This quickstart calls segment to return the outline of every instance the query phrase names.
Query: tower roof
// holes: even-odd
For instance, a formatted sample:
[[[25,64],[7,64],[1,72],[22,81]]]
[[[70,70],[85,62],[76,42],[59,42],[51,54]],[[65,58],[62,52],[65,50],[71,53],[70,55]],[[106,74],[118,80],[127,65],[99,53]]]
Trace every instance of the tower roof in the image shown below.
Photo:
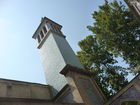
[[[41,22],[33,35],[32,38],[36,39],[37,33],[38,31],[41,27],[43,25],[46,23],[52,23],[58,26],[58,28],[59,26],[61,30],[62,26],[59,24],[46,17],[42,17],[44,18],[41,18]]]

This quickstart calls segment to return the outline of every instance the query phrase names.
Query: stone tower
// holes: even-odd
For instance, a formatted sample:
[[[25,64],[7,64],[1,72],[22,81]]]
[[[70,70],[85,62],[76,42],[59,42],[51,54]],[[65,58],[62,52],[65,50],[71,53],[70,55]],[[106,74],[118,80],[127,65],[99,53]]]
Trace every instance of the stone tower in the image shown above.
[[[60,91],[67,83],[66,78],[62,75],[60,73],[61,70],[68,64],[72,66],[78,67],[79,68],[83,68],[79,61],[74,52],[68,43],[65,36],[61,31],[62,26],[51,20],[45,17],[44,18],[43,17],[39,26],[35,32],[33,36],[34,39],[37,40],[38,44],[38,48],[41,55],[41,60],[45,74],[47,83],[53,87],[53,95],[55,96],[59,90]]]

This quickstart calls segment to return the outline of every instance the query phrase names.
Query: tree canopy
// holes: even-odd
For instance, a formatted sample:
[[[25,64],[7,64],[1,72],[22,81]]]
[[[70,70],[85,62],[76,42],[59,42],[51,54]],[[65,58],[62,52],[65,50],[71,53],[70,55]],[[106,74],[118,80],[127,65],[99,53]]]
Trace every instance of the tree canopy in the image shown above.
[[[126,78],[125,77],[127,74],[126,70],[123,67],[115,65],[117,62],[118,61],[113,58],[113,54],[105,50],[104,46],[99,44],[97,40],[91,35],[89,36],[87,36],[86,39],[83,40],[79,42],[79,46],[81,47],[81,51],[77,52],[78,55],[82,64],[83,64],[86,70],[89,70],[95,73],[96,74],[96,78],[95,78],[97,83],[103,92],[108,98],[112,95],[113,95],[124,86],[128,83]]]
[[[96,81],[97,83],[100,87],[107,97],[109,97],[113,95],[128,83],[126,76],[128,75],[128,68],[120,67],[122,66],[117,65],[118,61],[117,62],[116,57],[122,57],[129,65],[129,71],[131,67],[131,72],[135,73],[138,72],[140,65],[140,26],[134,16],[132,12],[120,2],[119,3],[115,0],[114,1],[109,3],[107,0],[105,0],[105,3],[101,6],[99,6],[99,10],[94,12],[92,15],[94,20],[94,22],[92,26],[88,26],[87,28],[92,32],[92,35],[87,36],[85,39],[81,40],[78,44],[82,50],[77,52],[81,62],[87,71],[88,70],[89,70],[96,73]]]
[[[140,25],[133,14],[133,12],[131,11],[122,4],[121,2],[119,3],[115,0],[113,2],[109,3],[106,1],[104,5],[99,7],[99,11],[98,12],[96,11],[92,14],[93,18],[95,21],[93,24],[93,26],[88,26],[88,29],[93,32],[97,39],[100,43],[103,43],[106,48],[106,50],[112,52],[115,56],[119,56],[123,58],[129,65],[130,63],[131,71],[132,69],[135,70],[131,72],[135,72],[139,71],[140,59]]]

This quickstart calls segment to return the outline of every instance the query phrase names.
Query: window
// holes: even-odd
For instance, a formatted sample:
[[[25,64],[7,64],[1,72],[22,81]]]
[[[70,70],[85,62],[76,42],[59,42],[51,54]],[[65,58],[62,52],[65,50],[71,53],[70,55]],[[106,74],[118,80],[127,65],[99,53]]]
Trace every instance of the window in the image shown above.
[[[39,34],[37,37],[38,42],[39,44],[41,40]]]
[[[62,33],[60,29],[58,27],[58,32],[61,33]]]
[[[43,28],[44,33],[47,33],[47,30],[45,26]]]
[[[56,31],[59,33],[61,33],[59,28],[57,27],[56,26]]]
[[[40,33],[42,40],[44,36],[44,35],[42,31]]]
[[[52,23],[51,26],[53,30],[53,31],[57,32],[54,25]]]

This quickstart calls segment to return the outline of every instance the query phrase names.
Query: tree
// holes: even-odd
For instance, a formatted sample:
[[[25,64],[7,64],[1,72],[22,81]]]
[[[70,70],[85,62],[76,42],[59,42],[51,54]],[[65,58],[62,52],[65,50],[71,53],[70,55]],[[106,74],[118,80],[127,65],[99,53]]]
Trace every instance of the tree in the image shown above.
[[[83,40],[79,42],[79,45],[81,49],[81,51],[77,52],[78,55],[82,64],[83,64],[86,70],[89,70],[95,73],[96,74],[96,78],[95,78],[97,83],[103,92],[108,98],[112,95],[113,95],[119,90],[127,84],[127,79],[125,79],[125,77],[127,74],[127,73],[124,68],[123,68],[114,64],[118,62],[113,58],[113,54],[109,52],[106,50],[105,49],[104,45],[99,44],[96,38],[92,35],[89,36],[88,36]]]
[[[113,95],[128,83],[126,76],[128,73],[128,69],[132,72],[135,73],[139,72],[140,68],[140,25],[135,18],[135,17],[131,11],[120,2],[119,3],[115,0],[114,1],[109,3],[107,0],[105,0],[105,3],[101,6],[99,6],[99,11],[95,11],[92,15],[95,21],[92,26],[88,26],[88,28],[93,34],[88,36],[83,40],[78,43],[81,49],[81,51],[77,52],[81,62],[84,66],[86,70],[89,70],[96,73],[96,81],[97,83],[100,87],[107,97],[109,97]],[[125,68],[121,67],[122,66],[117,66],[117,62],[116,57],[121,57],[129,64],[129,68]]]
[[[115,0],[109,4],[107,0],[106,0],[104,5],[99,7],[99,11],[98,12],[96,11],[92,14],[93,18],[95,21],[93,24],[93,26],[88,26],[88,28],[91,32],[92,31],[99,43],[101,43],[105,45],[107,51],[112,52],[116,57],[120,56],[121,57],[130,65],[129,67],[131,68],[131,72],[135,73],[139,72],[140,68],[140,25],[131,11],[122,4],[121,2],[119,3]]]
[[[92,26],[88,26],[88,29],[94,34],[88,36],[83,40],[79,42],[79,45],[81,49],[82,50],[77,53],[79,57],[81,62],[84,66],[86,70],[88,70],[92,71],[96,73],[96,79],[97,83],[105,94],[109,97],[114,94],[124,86],[127,84],[127,79],[125,78],[128,72],[128,69],[130,70],[129,72],[136,74],[140,71],[140,25],[135,18],[135,17],[131,11],[127,8],[120,1],[119,3],[115,0],[114,1],[109,3],[107,0],[105,0],[105,3],[101,6],[99,6],[99,11],[95,11],[92,15],[95,21]],[[120,66],[117,66],[117,62],[116,57],[122,57],[127,64],[129,64],[129,68],[127,68],[127,69]]]

